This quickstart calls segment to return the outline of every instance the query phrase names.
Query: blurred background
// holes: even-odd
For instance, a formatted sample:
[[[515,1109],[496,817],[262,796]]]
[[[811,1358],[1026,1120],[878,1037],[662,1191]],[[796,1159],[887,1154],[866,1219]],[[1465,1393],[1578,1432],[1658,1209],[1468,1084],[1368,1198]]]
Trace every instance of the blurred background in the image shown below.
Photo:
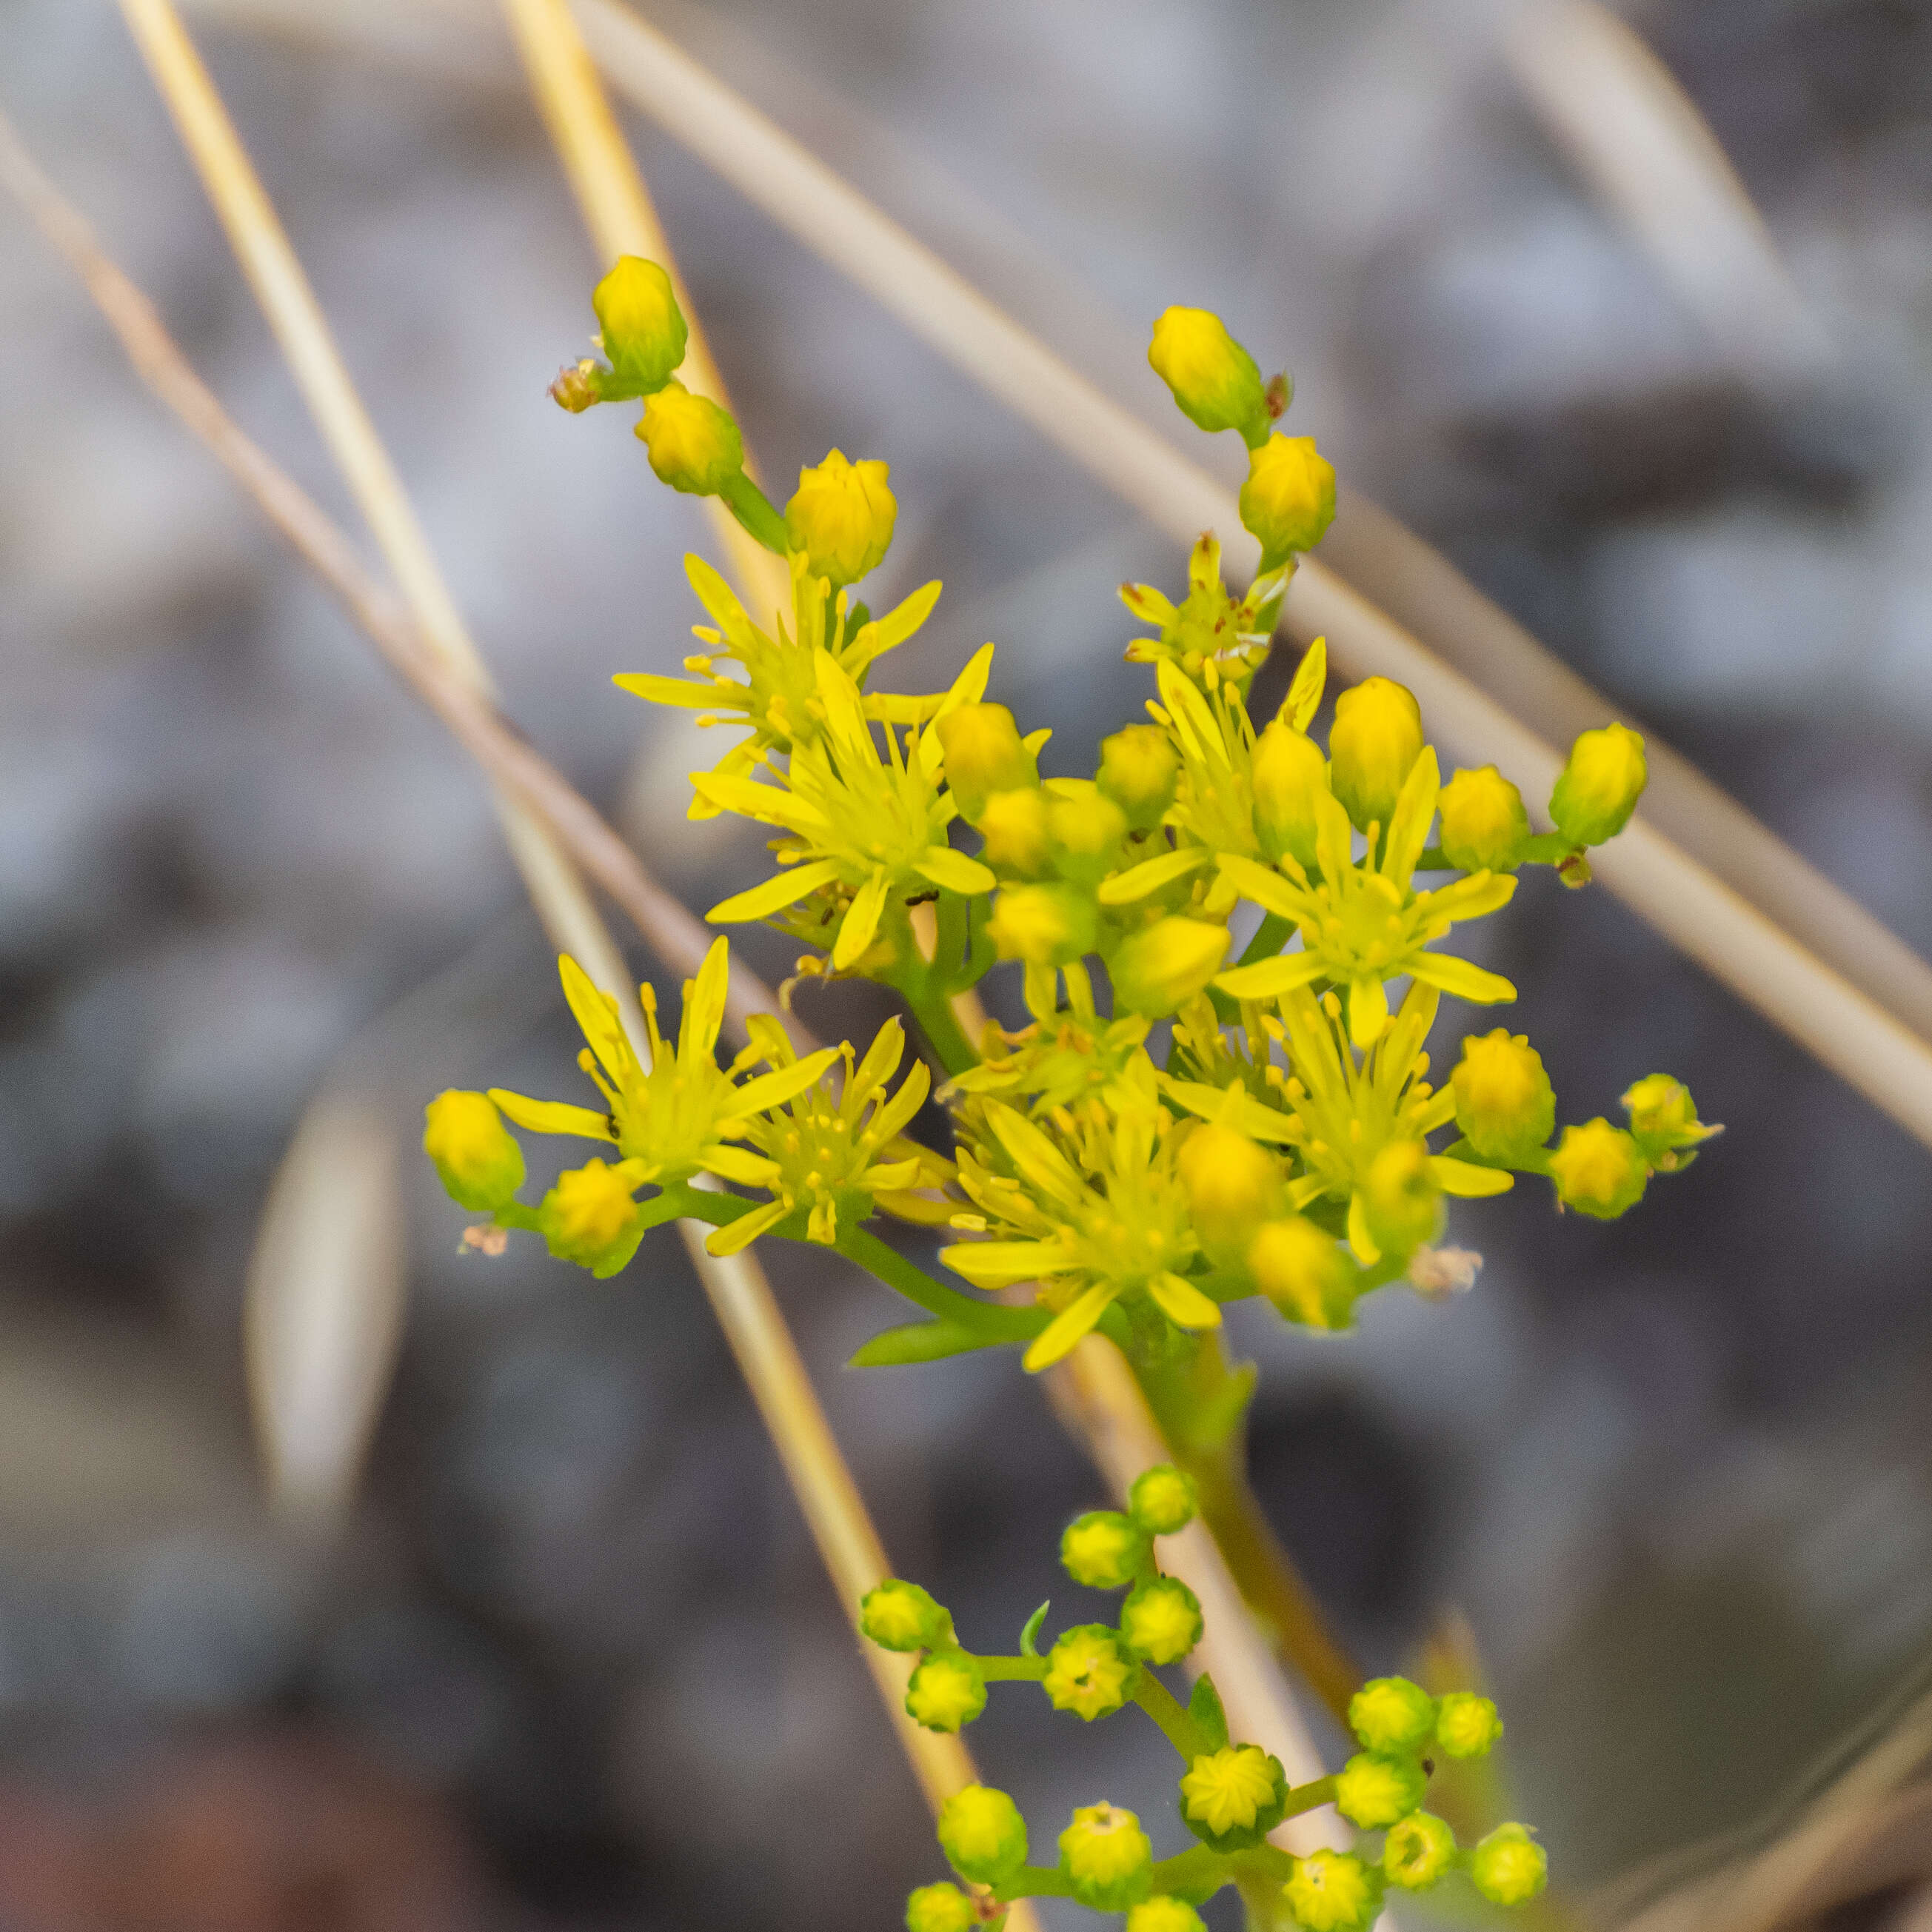
[[[747,1397],[674,1241],[608,1283],[524,1242],[492,1261],[458,1249],[463,1219],[416,1149],[423,1100],[446,1085],[571,1090],[574,1036],[480,785],[212,464],[142,391],[68,273],[0,206],[0,1928],[889,1927],[911,1884],[940,1875],[928,1826]],[[1095,378],[1210,464],[1140,358],[1146,327],[1170,303],[1210,305],[1274,368],[1347,482],[1406,519],[1553,649],[1923,951],[1932,950],[1932,9],[1918,0],[1654,0],[1628,14],[1762,214],[1660,168],[1568,14],[1462,0],[722,0],[644,10]],[[1459,1210],[1453,1237],[1481,1250],[1475,1292],[1448,1305],[1390,1292],[1344,1342],[1238,1324],[1261,1364],[1256,1481],[1348,1642],[1378,1670],[1465,1616],[1504,1706],[1524,1814],[1578,1892],[1750,1823],[1848,1732],[1886,1720],[1932,1649],[1932,1194],[1925,1153],[1604,894],[1532,879],[1487,940],[1574,1120],[1659,1067],[1730,1125],[1694,1170],[1613,1226],[1559,1220],[1526,1187]],[[486,0],[222,0],[190,15],[487,655],[508,709],[699,909],[759,875],[758,842],[729,822],[686,823],[684,773],[721,748],[646,712],[608,676],[673,668],[697,613],[678,566],[707,532],[658,487],[626,412],[572,418],[544,394],[556,365],[587,351],[596,266]],[[999,643],[994,694],[1082,772],[1149,686],[1113,589],[1124,575],[1174,588],[1185,560],[652,129],[630,128],[754,446],[779,482],[835,444],[891,462],[901,534],[872,598],[941,576],[939,613],[892,674],[909,687]],[[1059,1526],[1099,1483],[1009,1357],[864,1375],[838,1365],[896,1317],[884,1293],[821,1258],[769,1262],[890,1550],[994,1648],[1044,1595]],[[264,326],[107,0],[4,0],[0,100],[241,418],[346,524],[355,524]],[[1101,1796],[1153,1808],[1162,1747],[1130,1724],[1090,1731],[997,1698],[974,1739],[988,1773],[1044,1820]],[[275,1509],[249,1416],[277,1348],[311,1372],[280,1417]],[[293,1269],[293,1329],[244,1346],[244,1297]],[[1895,1874],[1830,1922],[1901,1928],[1924,1910]],[[298,1130],[333,1180],[322,1198],[270,1186]],[[820,998],[814,1024],[870,1029],[862,994]],[[788,965],[771,935],[744,934],[760,970]]]

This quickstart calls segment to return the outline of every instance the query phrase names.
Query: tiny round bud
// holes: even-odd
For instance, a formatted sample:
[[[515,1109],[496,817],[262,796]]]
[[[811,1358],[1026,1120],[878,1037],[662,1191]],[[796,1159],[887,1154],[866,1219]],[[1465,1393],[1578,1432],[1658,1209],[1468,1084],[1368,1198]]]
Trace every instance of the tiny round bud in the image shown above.
[[[1204,310],[1170,306],[1155,322],[1148,356],[1150,364],[1169,388],[1182,412],[1200,428],[1211,434],[1234,428],[1246,436],[1264,433],[1268,416],[1265,391],[1258,366],[1249,352],[1231,337],[1220,317]]]
[[[1050,1652],[1042,1686],[1054,1708],[1072,1711],[1088,1722],[1120,1708],[1134,1690],[1140,1668],[1115,1631],[1102,1624],[1076,1626],[1061,1635]]]
[[[619,380],[631,392],[644,395],[659,388],[683,361],[688,334],[666,271],[657,263],[626,254],[596,286],[592,301],[599,322],[604,350]]]
[[[1433,1885],[1447,1873],[1454,1858],[1456,1847],[1454,1831],[1443,1820],[1425,1812],[1415,1812],[1392,1827],[1385,1841],[1382,1862],[1384,1875],[1390,1882],[1406,1889],[1418,1890]]]
[[[1369,1681],[1352,1698],[1348,1712],[1348,1726],[1367,1750],[1390,1754],[1418,1750],[1433,1732],[1436,1717],[1436,1701],[1419,1686],[1406,1678],[1386,1677]]]
[[[494,1212],[514,1196],[525,1180],[525,1162],[519,1144],[505,1127],[496,1106],[482,1093],[447,1089],[426,1106],[423,1147],[435,1166],[447,1193],[460,1205],[473,1212]]]
[[[1457,1126],[1473,1148],[1486,1158],[1519,1166],[1527,1162],[1547,1142],[1555,1127],[1555,1097],[1540,1058],[1525,1036],[1497,1028],[1485,1036],[1466,1036],[1460,1061],[1450,1076]]]
[[[611,1257],[634,1230],[638,1214],[629,1180],[600,1159],[592,1159],[580,1169],[563,1172],[544,1199],[539,1215],[549,1251],[559,1259],[591,1268]]]
[[[1404,1256],[1435,1238],[1442,1222],[1441,1190],[1431,1168],[1426,1144],[1420,1140],[1392,1142],[1378,1154],[1370,1164],[1362,1190],[1364,1213],[1370,1233],[1385,1256]]]
[[[1122,810],[1132,830],[1149,831],[1159,824],[1174,798],[1179,770],[1179,756],[1164,732],[1153,724],[1130,725],[1102,740],[1101,763],[1096,781],[1101,793]]]
[[[895,1578],[874,1587],[860,1602],[860,1627],[864,1635],[888,1651],[908,1652],[941,1645],[948,1641],[951,1631],[950,1618],[945,1610],[920,1586]]]
[[[1372,677],[1340,694],[1330,736],[1332,788],[1358,830],[1375,821],[1387,831],[1401,788],[1424,748],[1420,712],[1415,698],[1406,688],[1385,678]]]
[[[1251,767],[1256,830],[1264,851],[1272,860],[1288,854],[1306,868],[1316,863],[1316,802],[1328,789],[1328,765],[1321,750],[1306,734],[1277,718],[1264,729],[1255,746]]]
[[[912,1672],[904,1700],[906,1712],[924,1728],[940,1732],[956,1732],[982,1713],[987,1699],[986,1687],[977,1663],[961,1650],[937,1650],[924,1658]]]
[[[672,380],[648,398],[635,434],[645,442],[650,466],[658,479],[682,493],[707,496],[717,495],[743,467],[743,450],[738,428],[729,413],[710,399],[690,394],[681,384]]]
[[[1647,1162],[1634,1137],[1600,1117],[1585,1125],[1566,1126],[1556,1151],[1550,1156],[1550,1169],[1562,1204],[1600,1220],[1618,1218],[1642,1197],[1648,1178]]]
[[[1193,1519],[1198,1508],[1198,1496],[1193,1478],[1172,1465],[1160,1465],[1148,1469],[1136,1478],[1130,1492],[1129,1510],[1136,1524],[1147,1535],[1155,1536],[1175,1534]]]
[[[1244,1850],[1258,1843],[1280,1822],[1286,1807],[1287,1786],[1285,1773],[1278,1760],[1252,1744],[1232,1744],[1196,1757],[1180,1781],[1180,1816],[1190,1830],[1213,1850],[1224,1852]]]
[[[1538,1895],[1546,1882],[1547,1856],[1521,1823],[1508,1822],[1498,1827],[1478,1843],[1468,1856],[1468,1874],[1477,1889],[1490,1902],[1503,1906],[1520,1905]]]
[[[1092,899],[1075,888],[1056,884],[1010,886],[1000,890],[986,929],[1000,958],[1019,958],[1030,965],[1056,967],[1072,964],[1094,948],[1098,932],[1097,911]]]
[[[1162,1576],[1137,1585],[1123,1605],[1120,1627],[1124,1641],[1140,1658],[1157,1666],[1168,1666],[1187,1655],[1199,1642],[1204,1627],[1201,1605],[1191,1589],[1177,1578]]]
[[[1011,1875],[1026,1859],[1029,1844],[1024,1819],[1011,1796],[1002,1790],[976,1784],[964,1786],[946,1800],[940,1813],[936,1833],[943,1852],[956,1870],[970,1882],[994,1885]]]
[[[1010,710],[1000,704],[980,704],[960,706],[939,718],[935,726],[944,752],[945,779],[962,813],[969,823],[976,823],[990,796],[1033,786],[1038,782],[1034,754],[1024,748]]]
[[[904,1918],[905,1932],[974,1932],[980,1922],[973,1900],[951,1882],[940,1882],[916,1888],[908,1897]]]
[[[1150,1842],[1133,1812],[1104,1803],[1076,1809],[1070,1826],[1060,1834],[1060,1868],[1071,1882],[1076,1900],[1091,1910],[1118,1912],[1148,1895],[1154,1863]]]
[[[1677,1152],[1711,1137],[1718,1129],[1700,1122],[1694,1100],[1687,1087],[1672,1076],[1660,1073],[1646,1076],[1633,1084],[1622,1097],[1622,1103],[1629,1114],[1630,1130],[1650,1164],[1667,1172],[1682,1165]]]
[[[1472,770],[1458,770],[1439,794],[1440,844],[1448,863],[1465,871],[1508,871],[1517,866],[1532,831],[1520,790],[1492,764]]]
[[[1203,989],[1220,967],[1230,940],[1226,926],[1178,916],[1164,918],[1127,938],[1107,962],[1118,1014],[1133,1012],[1152,1018],[1166,1017]]]
[[[1258,1144],[1234,1129],[1204,1121],[1196,1126],[1182,1144],[1177,1166],[1186,1192],[1193,1225],[1206,1250],[1217,1259],[1237,1260],[1247,1248],[1261,1226],[1282,1208],[1283,1178],[1280,1162]]]
[[[1332,521],[1336,511],[1336,476],[1332,466],[1319,453],[1312,437],[1288,436],[1276,432],[1251,452],[1250,475],[1240,490],[1238,508],[1242,524],[1262,544],[1264,560],[1272,562],[1315,548]]]
[[[1118,866],[1129,826],[1124,811],[1094,788],[1072,796],[1050,796],[1048,802],[1048,822],[1053,864],[1064,878],[1090,889]]]
[[[1504,1726],[1492,1700],[1466,1690],[1446,1693],[1440,1700],[1436,1730],[1437,1739],[1448,1756],[1460,1760],[1485,1756],[1503,1735]]]
[[[1295,1215],[1269,1222],[1256,1233],[1247,1250],[1246,1264],[1261,1292],[1288,1319],[1317,1329],[1336,1329],[1348,1325],[1355,1271],[1351,1258],[1332,1235],[1302,1216]]]
[[[581,413],[603,400],[599,364],[588,358],[562,368],[548,391],[554,400],[570,413]]]
[[[896,502],[887,485],[888,465],[878,460],[862,460],[855,465],[835,448],[820,465],[801,470],[799,488],[785,508],[785,520],[792,547],[806,554],[813,573],[829,578],[835,588],[854,582],[878,565],[890,546],[896,517]]]
[[[1204,1924],[1196,1911],[1182,1900],[1162,1894],[1148,1899],[1133,1906],[1127,1915],[1124,1932],[1205,1932]]]
[[[1584,732],[1576,739],[1551,796],[1550,812],[1557,829],[1580,846],[1603,843],[1622,830],[1634,811],[1648,779],[1643,738],[1618,722],[1599,729]]]
[[[984,840],[981,860],[1003,874],[1033,879],[1047,869],[1050,851],[1046,796],[1036,784],[1019,789],[994,793],[986,801],[975,823]]]
[[[1296,1923],[1306,1932],[1357,1932],[1372,1922],[1379,1904],[1377,1876],[1356,1856],[1324,1850],[1294,1859],[1293,1874],[1283,1887],[1283,1898]]]
[[[1130,1516],[1115,1511],[1092,1511],[1078,1517],[1064,1532],[1060,1547],[1060,1562],[1074,1580],[1089,1587],[1102,1589],[1124,1588],[1132,1583],[1150,1554],[1146,1537]]]
[[[1363,1829],[1390,1826],[1420,1807],[1427,1781],[1418,1762],[1411,1756],[1362,1752],[1351,1758],[1337,1778],[1336,1803],[1343,1816]]]

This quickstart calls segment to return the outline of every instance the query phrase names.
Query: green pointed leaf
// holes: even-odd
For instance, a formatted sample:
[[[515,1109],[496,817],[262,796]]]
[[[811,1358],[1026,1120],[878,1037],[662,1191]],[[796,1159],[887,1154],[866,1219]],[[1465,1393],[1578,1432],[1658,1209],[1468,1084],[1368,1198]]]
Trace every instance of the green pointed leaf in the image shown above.
[[[1230,1740],[1223,1707],[1210,1676],[1204,1672],[1196,1682],[1188,1706],[1189,1715],[1208,1738],[1210,1751],[1226,1748]]]
[[[902,1365],[933,1360],[981,1348],[1002,1346],[1011,1338],[942,1319],[912,1323],[888,1329],[872,1337],[854,1354],[848,1365],[856,1367]]]
[[[1036,1638],[1051,1606],[1049,1599],[1040,1605],[1028,1619],[1022,1632],[1019,1640],[1019,1652],[1022,1655],[1029,1658],[1036,1658],[1040,1654],[1036,1647]]]

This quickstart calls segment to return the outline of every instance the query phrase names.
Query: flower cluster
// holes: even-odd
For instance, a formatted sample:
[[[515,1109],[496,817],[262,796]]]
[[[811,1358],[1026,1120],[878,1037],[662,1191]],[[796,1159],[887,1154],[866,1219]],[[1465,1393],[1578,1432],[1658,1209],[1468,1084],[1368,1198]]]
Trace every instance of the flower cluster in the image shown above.
[[[1448,1822],[1422,1808],[1437,1760],[1482,1757],[1502,1734],[1494,1704],[1471,1692],[1433,1697],[1406,1678],[1382,1678],[1363,1686],[1348,1713],[1360,1750],[1338,1773],[1292,1788],[1277,1759],[1257,1745],[1232,1739],[1211,1677],[1200,1674],[1184,1706],[1155,1672],[1191,1654],[1203,1636],[1202,1607],[1186,1585],[1160,1570],[1155,1540],[1184,1528],[1195,1514],[1192,1486],[1182,1471],[1163,1465],[1137,1479],[1126,1512],[1094,1511],[1076,1520],[1062,1537],[1061,1564],[1083,1586],[1126,1592],[1116,1623],[1074,1625],[1042,1652],[1036,1641],[1050,1606],[1043,1604],[1025,1625],[1016,1654],[980,1655],[961,1646],[950,1614],[920,1586],[894,1579],[871,1591],[860,1605],[861,1630],[883,1648],[916,1654],[904,1707],[919,1724],[952,1732],[982,1714],[991,1682],[1035,1682],[1054,1708],[1090,1722],[1135,1703],[1160,1727],[1180,1758],[1175,1813],[1195,1844],[1162,1858],[1136,1814],[1108,1802],[1076,1808],[1058,1840],[1056,1864],[1031,1864],[1027,1822],[1008,1793],[977,1784],[953,1794],[938,1820],[938,1843],[961,1881],[922,1886],[908,1900],[908,1932],[958,1932],[998,1922],[1006,1906],[1021,1897],[1067,1897],[1098,1911],[1128,1913],[1129,1932],[1200,1932],[1199,1906],[1226,1885],[1278,1899],[1281,1912],[1306,1932],[1365,1932],[1389,1889],[1426,1890],[1460,1872],[1491,1904],[1520,1905],[1544,1888],[1546,1856],[1523,1826],[1506,1823],[1465,1849]],[[1292,1856],[1269,1841],[1283,1820],[1330,1803],[1359,1832],[1355,1848]]]

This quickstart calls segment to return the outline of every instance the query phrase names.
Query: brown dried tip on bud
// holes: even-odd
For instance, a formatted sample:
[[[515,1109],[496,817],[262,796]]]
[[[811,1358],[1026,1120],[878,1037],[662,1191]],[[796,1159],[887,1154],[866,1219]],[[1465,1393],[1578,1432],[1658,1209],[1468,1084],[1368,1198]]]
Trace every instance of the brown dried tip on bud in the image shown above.
[[[1483,1266],[1483,1256],[1474,1251],[1456,1247],[1425,1246],[1418,1250],[1410,1262],[1407,1278],[1411,1286],[1420,1294],[1434,1300],[1470,1292]]]
[[[508,1250],[508,1232],[503,1228],[486,1223],[466,1227],[462,1236],[462,1247],[466,1250],[472,1250],[491,1258],[499,1258]]]
[[[1574,890],[1582,889],[1591,883],[1593,877],[1592,868],[1586,855],[1580,851],[1574,854],[1561,862],[1557,867],[1558,876],[1564,886]]]
[[[549,394],[561,406],[572,413],[580,413],[602,400],[597,364],[589,358],[563,368],[548,389]]]
[[[1285,413],[1292,400],[1293,383],[1286,372],[1280,372],[1271,377],[1264,387],[1264,398],[1268,415],[1271,421],[1280,419]]]

